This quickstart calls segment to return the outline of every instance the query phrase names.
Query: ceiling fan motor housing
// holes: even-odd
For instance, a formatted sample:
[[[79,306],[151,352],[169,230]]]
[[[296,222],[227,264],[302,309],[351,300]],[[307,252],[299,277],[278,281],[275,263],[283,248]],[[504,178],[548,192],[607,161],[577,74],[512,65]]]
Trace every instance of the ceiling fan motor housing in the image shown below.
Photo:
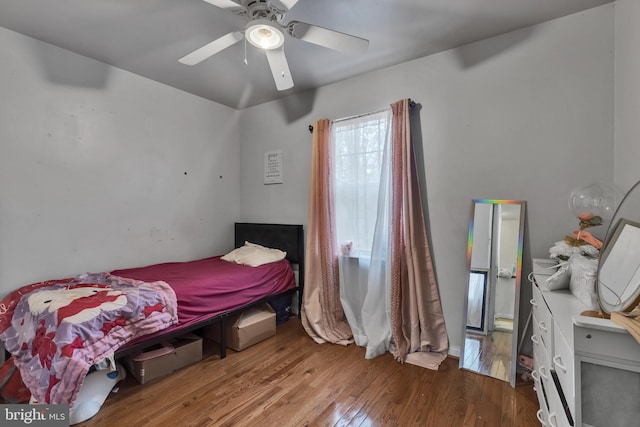
[[[242,0],[242,4],[246,11],[247,16],[252,20],[261,19],[266,19],[276,21],[280,21],[284,15],[284,11],[272,4],[272,2],[268,0]]]

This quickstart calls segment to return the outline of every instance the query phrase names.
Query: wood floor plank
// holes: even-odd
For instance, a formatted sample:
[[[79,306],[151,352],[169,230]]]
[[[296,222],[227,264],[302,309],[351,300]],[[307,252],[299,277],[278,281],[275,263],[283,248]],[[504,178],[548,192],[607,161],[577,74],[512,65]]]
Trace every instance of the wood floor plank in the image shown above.
[[[139,385],[131,375],[123,381],[117,394],[111,394],[98,414],[79,427],[124,426],[285,426],[433,426],[437,427],[478,426],[506,426],[523,427],[536,425],[537,400],[531,384],[524,383],[512,388],[505,382],[459,369],[457,359],[447,358],[438,372],[413,365],[397,363],[389,353],[372,360],[364,360],[365,349],[352,345],[346,347],[328,344],[317,344],[306,335],[299,320],[295,318],[279,326],[275,336],[240,352],[230,351],[225,359],[218,358],[216,345],[206,341],[203,361],[145,385]]]

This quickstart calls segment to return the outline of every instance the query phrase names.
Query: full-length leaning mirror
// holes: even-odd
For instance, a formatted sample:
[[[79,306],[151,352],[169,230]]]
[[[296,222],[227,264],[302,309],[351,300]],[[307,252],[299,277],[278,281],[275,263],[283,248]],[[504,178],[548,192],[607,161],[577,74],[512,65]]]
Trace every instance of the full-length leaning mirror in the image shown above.
[[[464,335],[460,358],[460,367],[469,370],[515,384],[516,379],[518,318],[524,229],[525,202],[516,200],[486,200],[474,199],[472,205],[472,214],[469,228],[467,260],[469,270],[465,306]]]

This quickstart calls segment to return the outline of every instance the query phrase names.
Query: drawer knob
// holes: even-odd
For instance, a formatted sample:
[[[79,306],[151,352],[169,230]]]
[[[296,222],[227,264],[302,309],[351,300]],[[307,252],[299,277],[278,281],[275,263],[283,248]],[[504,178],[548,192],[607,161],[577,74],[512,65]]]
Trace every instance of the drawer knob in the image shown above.
[[[537,370],[534,369],[531,373],[531,375],[535,382],[539,382],[540,381],[540,377]]]
[[[584,336],[588,339],[591,339],[592,337],[592,335],[591,334],[587,334]]]

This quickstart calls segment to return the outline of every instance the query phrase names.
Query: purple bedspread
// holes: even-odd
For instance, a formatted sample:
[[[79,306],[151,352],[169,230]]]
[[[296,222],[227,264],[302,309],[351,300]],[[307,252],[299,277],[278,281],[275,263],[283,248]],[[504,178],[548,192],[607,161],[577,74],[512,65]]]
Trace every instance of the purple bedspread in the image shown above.
[[[165,329],[177,322],[177,310],[175,294],[168,284],[158,281],[149,283],[103,273],[92,275],[85,275],[75,278],[42,282],[23,287],[11,293],[0,302],[0,340],[4,341],[6,349],[12,354],[25,384],[38,402],[43,403],[72,405],[91,366],[110,356],[120,347],[136,337]]]
[[[256,301],[267,296],[274,295],[296,287],[293,271],[288,261],[284,260],[254,267],[227,262],[217,256],[194,261],[158,264],[145,267],[113,271],[112,274],[144,281],[152,281],[161,280],[167,282],[174,290],[178,303],[178,324],[171,327],[171,330],[189,326],[206,319]]]

